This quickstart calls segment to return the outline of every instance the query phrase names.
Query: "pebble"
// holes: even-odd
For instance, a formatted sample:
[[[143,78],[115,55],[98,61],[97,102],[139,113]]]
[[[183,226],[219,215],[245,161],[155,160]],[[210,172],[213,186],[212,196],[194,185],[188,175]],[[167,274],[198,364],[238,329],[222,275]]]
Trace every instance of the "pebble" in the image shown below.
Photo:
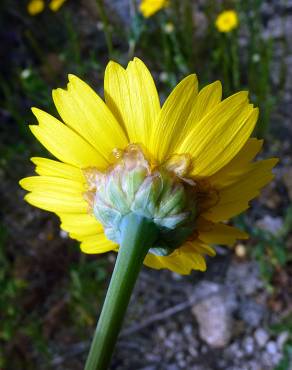
[[[68,239],[68,232],[65,231],[61,229],[60,230],[59,234],[62,239]]]
[[[181,369],[185,369],[186,367],[186,361],[182,360],[180,360],[179,359],[178,364]]]
[[[192,358],[194,358],[198,356],[198,352],[196,348],[191,346],[189,346],[188,349],[188,351]]]
[[[245,323],[251,327],[256,328],[258,327],[263,319],[265,313],[265,309],[264,306],[250,299],[251,300],[247,300],[243,302],[240,308],[240,315]]]
[[[246,354],[250,355],[251,354],[254,352],[254,339],[251,337],[246,337],[243,341],[243,348]]]
[[[267,231],[272,234],[275,235],[283,228],[283,219],[280,217],[273,217],[269,215],[265,215],[264,217],[256,222],[256,226],[263,230]]]
[[[278,350],[276,342],[272,341],[269,341],[266,346],[267,353],[272,354],[270,355],[274,355],[277,354]]]
[[[282,350],[286,342],[289,338],[289,332],[287,331],[280,333],[278,337],[277,338],[277,345],[280,350]]]
[[[263,283],[260,277],[259,268],[256,262],[236,262],[231,264],[227,272],[226,283],[230,286],[234,288],[238,291],[243,295],[251,295],[255,293],[263,287]]]
[[[168,365],[166,368],[166,370],[178,370],[178,366],[175,364],[170,364],[172,365]]]
[[[159,326],[157,329],[157,336],[161,339],[165,339],[167,335],[165,328],[163,326]]]
[[[202,339],[210,346],[214,348],[221,348],[227,345],[231,337],[231,333],[232,323],[233,322],[231,312],[229,308],[228,300],[225,294],[217,293],[203,299],[192,307],[192,312],[196,318],[199,326],[199,334]]]
[[[244,353],[239,346],[239,344],[238,342],[234,342],[227,348],[226,353],[229,356],[227,357],[239,359],[244,357]]]
[[[186,324],[185,326],[184,324],[183,331],[186,336],[190,336],[192,334],[193,330],[193,328],[191,324]]]
[[[254,336],[255,340],[259,347],[261,348],[265,346],[269,339],[269,335],[267,331],[266,330],[262,328],[257,328],[254,334]]]

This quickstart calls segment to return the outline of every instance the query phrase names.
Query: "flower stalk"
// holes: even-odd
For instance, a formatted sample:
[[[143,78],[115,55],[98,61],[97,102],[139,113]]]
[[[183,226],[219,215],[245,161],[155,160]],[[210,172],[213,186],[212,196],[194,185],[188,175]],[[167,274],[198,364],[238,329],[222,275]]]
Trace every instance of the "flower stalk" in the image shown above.
[[[121,243],[116,262],[110,283],[99,320],[97,325],[86,364],[85,370],[105,370],[108,368],[116,341],[122,324],[133,289],[145,257],[148,251],[153,245],[157,235],[157,228],[151,220],[131,213],[124,217],[121,223]]]
[[[113,58],[114,54],[112,39],[112,33],[109,22],[107,16],[105,12],[103,0],[96,0],[97,7],[102,23],[104,31],[105,39],[109,55],[110,58]]]

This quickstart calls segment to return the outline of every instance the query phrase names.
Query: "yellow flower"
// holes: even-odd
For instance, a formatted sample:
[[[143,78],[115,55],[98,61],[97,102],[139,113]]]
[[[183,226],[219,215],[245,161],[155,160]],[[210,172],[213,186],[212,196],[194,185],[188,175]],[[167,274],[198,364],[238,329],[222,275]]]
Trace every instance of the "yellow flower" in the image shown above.
[[[152,76],[141,60],[135,58],[126,69],[111,61],[106,68],[104,85],[105,103],[85,82],[70,74],[67,90],[59,89],[53,90],[53,100],[64,123],[41,110],[32,108],[39,124],[30,126],[31,131],[42,144],[55,156],[57,160],[36,157],[32,158],[38,175],[20,180],[20,185],[30,192],[24,197],[30,204],[57,214],[61,221],[61,228],[69,233],[70,237],[81,241],[81,250],[86,253],[101,253],[118,249],[117,243],[110,241],[105,235],[112,236],[105,219],[111,210],[119,218],[119,214],[109,207],[129,208],[128,198],[119,204],[113,200],[125,196],[124,180],[135,186],[133,173],[140,186],[138,203],[143,201],[146,208],[153,202],[148,192],[150,186],[157,186],[158,197],[161,191],[160,180],[164,179],[169,191],[173,183],[178,192],[163,193],[166,200],[164,208],[171,210],[168,224],[180,222],[179,217],[185,218],[186,213],[181,213],[181,202],[185,195],[179,190],[186,189],[189,195],[188,204],[194,204],[192,223],[192,234],[167,256],[161,256],[150,250],[144,262],[148,266],[159,269],[166,268],[181,274],[188,274],[193,269],[206,270],[204,255],[216,255],[209,245],[216,244],[232,245],[237,238],[247,238],[245,233],[224,223],[230,218],[249,208],[249,201],[258,195],[261,188],[273,178],[271,170],[278,160],[273,159],[251,162],[262,147],[262,141],[249,137],[253,131],[258,117],[258,109],[249,104],[247,92],[239,92],[222,101],[222,86],[218,80],[198,91],[197,75],[187,76],[177,85],[161,107],[157,91]],[[137,197],[132,185],[129,197],[137,203]],[[99,207],[104,199],[108,199],[108,205],[104,204],[105,211]],[[147,203],[141,195],[148,193]],[[103,224],[96,220],[100,214]],[[149,177],[157,183],[148,183]],[[134,173],[132,168],[140,170]]]
[[[221,32],[227,33],[231,31],[236,28],[237,28],[239,22],[237,14],[234,10],[226,10],[228,11],[224,11],[218,15],[218,16],[215,23],[217,29]]]
[[[163,8],[167,7],[169,2],[168,0],[142,0],[140,6],[140,10],[144,17],[147,18],[151,16]]]
[[[51,0],[50,4],[49,5],[50,9],[55,12],[59,10],[61,6],[65,3],[66,0]]]
[[[45,6],[45,1],[43,0],[31,0],[28,4],[27,9],[28,13],[33,16],[34,16],[40,13],[44,10]],[[49,8],[53,11],[55,12],[59,10],[61,6],[65,3],[66,0],[51,0],[51,1],[49,4]]]
[[[30,15],[34,16],[40,13],[44,10],[45,4],[46,3],[42,0],[32,0],[28,3],[27,8],[27,10]]]

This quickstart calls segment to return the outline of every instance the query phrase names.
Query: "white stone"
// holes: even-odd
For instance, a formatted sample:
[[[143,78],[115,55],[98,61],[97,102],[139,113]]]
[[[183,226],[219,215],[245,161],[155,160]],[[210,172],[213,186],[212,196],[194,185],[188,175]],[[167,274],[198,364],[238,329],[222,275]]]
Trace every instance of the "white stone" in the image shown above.
[[[269,341],[266,346],[266,348],[267,352],[271,355],[273,355],[277,354],[277,346],[276,342],[272,341]]]
[[[269,339],[269,335],[266,330],[262,328],[258,328],[255,332],[254,335],[255,340],[259,347],[261,347],[261,348],[265,346]]]
[[[285,345],[286,342],[289,338],[289,332],[287,331],[280,333],[278,337],[277,338],[277,345],[280,350],[282,350],[284,345]]]
[[[251,337],[246,337],[243,342],[243,346],[245,353],[249,355],[253,353],[254,351],[254,339]]]
[[[192,307],[192,311],[196,318],[198,322],[199,326],[199,333],[201,338],[210,346],[214,348],[221,348],[227,345],[231,337],[232,320],[232,316],[229,308],[226,295],[218,293],[210,296],[203,299]]]

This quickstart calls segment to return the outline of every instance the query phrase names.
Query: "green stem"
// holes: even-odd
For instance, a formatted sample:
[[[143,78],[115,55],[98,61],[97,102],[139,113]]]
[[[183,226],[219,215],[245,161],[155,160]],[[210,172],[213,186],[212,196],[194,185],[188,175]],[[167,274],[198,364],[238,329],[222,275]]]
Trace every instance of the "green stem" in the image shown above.
[[[122,219],[121,228],[121,244],[119,250],[117,259],[105,300],[101,314],[99,319],[86,363],[85,370],[105,370],[108,368],[113,350],[118,336],[135,283],[143,263],[145,256],[155,240],[157,234],[157,230],[154,224],[147,219],[133,214],[129,214]]]
[[[108,51],[110,59],[111,57],[111,60],[114,56],[113,46],[112,39],[112,32],[110,28],[110,26],[106,13],[105,14],[104,4],[103,0],[96,0],[97,7],[100,15],[103,26],[104,33]]]
[[[231,54],[232,73],[232,77],[233,91],[237,91],[239,88],[240,77],[239,74],[239,69],[238,50],[238,38],[236,33],[235,32],[231,32],[228,36],[228,41],[230,42]]]

